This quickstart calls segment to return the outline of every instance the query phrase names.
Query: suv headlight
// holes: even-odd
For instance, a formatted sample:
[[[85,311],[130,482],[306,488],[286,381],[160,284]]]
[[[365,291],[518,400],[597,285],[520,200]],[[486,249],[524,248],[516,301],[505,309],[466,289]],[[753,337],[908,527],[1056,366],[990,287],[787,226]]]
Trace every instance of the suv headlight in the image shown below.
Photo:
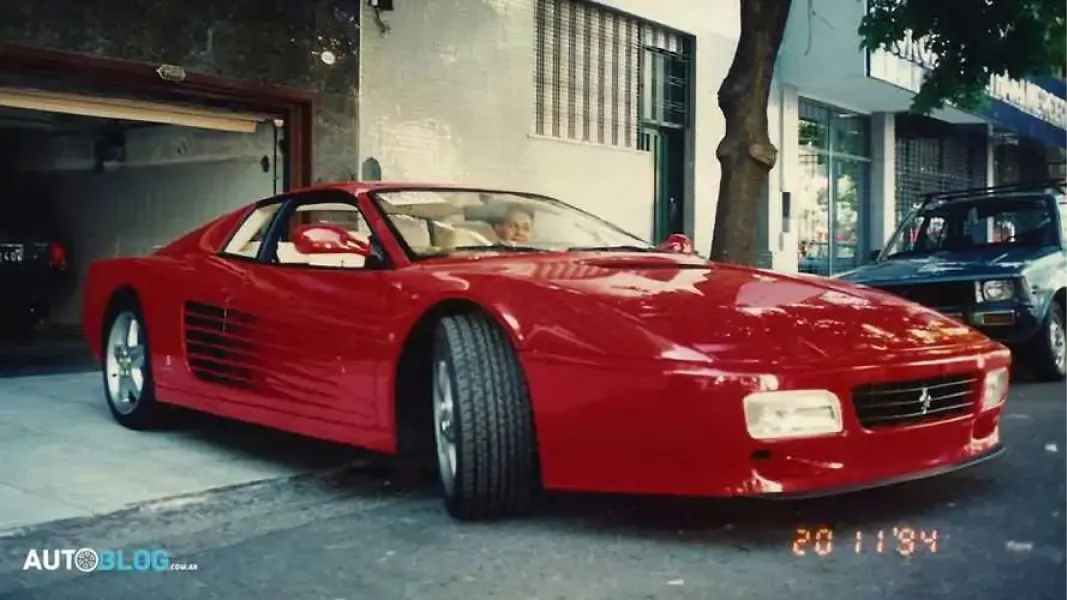
[[[829,390],[796,390],[790,391],[756,392],[745,397],[743,402],[747,431],[752,438],[760,440],[783,439],[816,436],[841,432],[843,428],[840,399]]]
[[[989,280],[991,281],[976,282],[975,286],[976,302],[992,302],[1012,299],[1015,295],[1015,283],[1011,280]]]
[[[982,410],[992,409],[1005,401],[1009,390],[1010,380],[1010,373],[1008,368],[999,368],[987,373],[984,378],[982,394]]]

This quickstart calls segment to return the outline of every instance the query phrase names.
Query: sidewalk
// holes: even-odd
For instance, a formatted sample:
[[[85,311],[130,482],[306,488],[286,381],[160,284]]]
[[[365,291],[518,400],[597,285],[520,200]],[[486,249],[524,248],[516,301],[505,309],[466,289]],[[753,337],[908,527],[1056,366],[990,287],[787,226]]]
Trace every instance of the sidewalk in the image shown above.
[[[109,513],[141,503],[263,480],[288,477],[337,466],[359,459],[358,450],[301,438],[248,425],[207,417],[192,419],[190,425],[167,431],[137,432],[123,428],[113,421],[102,396],[99,372],[0,378],[0,537],[14,529],[57,520]]]

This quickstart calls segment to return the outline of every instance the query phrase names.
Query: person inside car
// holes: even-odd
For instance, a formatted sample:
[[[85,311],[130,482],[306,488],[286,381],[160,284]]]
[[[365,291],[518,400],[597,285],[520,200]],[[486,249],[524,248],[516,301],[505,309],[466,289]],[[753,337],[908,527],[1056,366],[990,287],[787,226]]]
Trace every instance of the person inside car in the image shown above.
[[[532,233],[534,217],[533,211],[521,205],[515,204],[509,206],[503,217],[491,223],[493,231],[502,242],[517,243],[527,243],[532,241]]]

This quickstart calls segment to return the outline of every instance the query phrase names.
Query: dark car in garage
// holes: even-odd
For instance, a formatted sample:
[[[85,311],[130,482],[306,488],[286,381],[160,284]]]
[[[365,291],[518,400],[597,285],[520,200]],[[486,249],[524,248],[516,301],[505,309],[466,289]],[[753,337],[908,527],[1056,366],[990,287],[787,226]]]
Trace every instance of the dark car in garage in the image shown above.
[[[0,328],[5,333],[26,333],[47,320],[55,294],[61,289],[67,275],[68,246],[61,238],[56,222],[44,203],[9,197],[0,201],[0,291]]]
[[[944,313],[1011,347],[1016,354],[1025,356],[1042,379],[1063,380],[1067,374],[1067,343],[1064,324],[1067,283],[1067,202],[1063,180],[939,193],[926,196],[921,206],[902,222],[885,248],[869,264],[836,277],[887,291]]]

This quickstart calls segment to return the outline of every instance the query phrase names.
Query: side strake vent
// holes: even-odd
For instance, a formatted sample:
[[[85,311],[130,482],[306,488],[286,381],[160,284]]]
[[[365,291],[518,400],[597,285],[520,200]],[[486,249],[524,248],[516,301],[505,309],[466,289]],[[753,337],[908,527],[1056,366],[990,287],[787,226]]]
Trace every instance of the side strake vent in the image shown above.
[[[195,376],[208,382],[245,388],[253,387],[258,384],[256,370],[252,368],[254,348],[249,332],[255,320],[252,315],[207,304],[189,301],[185,304],[184,315],[185,348],[188,365]]]
[[[189,301],[184,306],[184,328],[187,363],[194,376],[203,381],[247,391],[273,399],[304,406],[309,410],[330,411],[343,420],[352,410],[338,406],[334,400],[340,394],[337,373],[339,363],[326,358],[320,361],[307,359],[307,349],[294,342],[294,327],[316,339],[315,349],[323,357],[337,357],[350,356],[359,349],[358,343],[344,336],[331,335],[331,331],[307,334],[307,324],[295,326],[287,320],[265,318],[242,311]]]

